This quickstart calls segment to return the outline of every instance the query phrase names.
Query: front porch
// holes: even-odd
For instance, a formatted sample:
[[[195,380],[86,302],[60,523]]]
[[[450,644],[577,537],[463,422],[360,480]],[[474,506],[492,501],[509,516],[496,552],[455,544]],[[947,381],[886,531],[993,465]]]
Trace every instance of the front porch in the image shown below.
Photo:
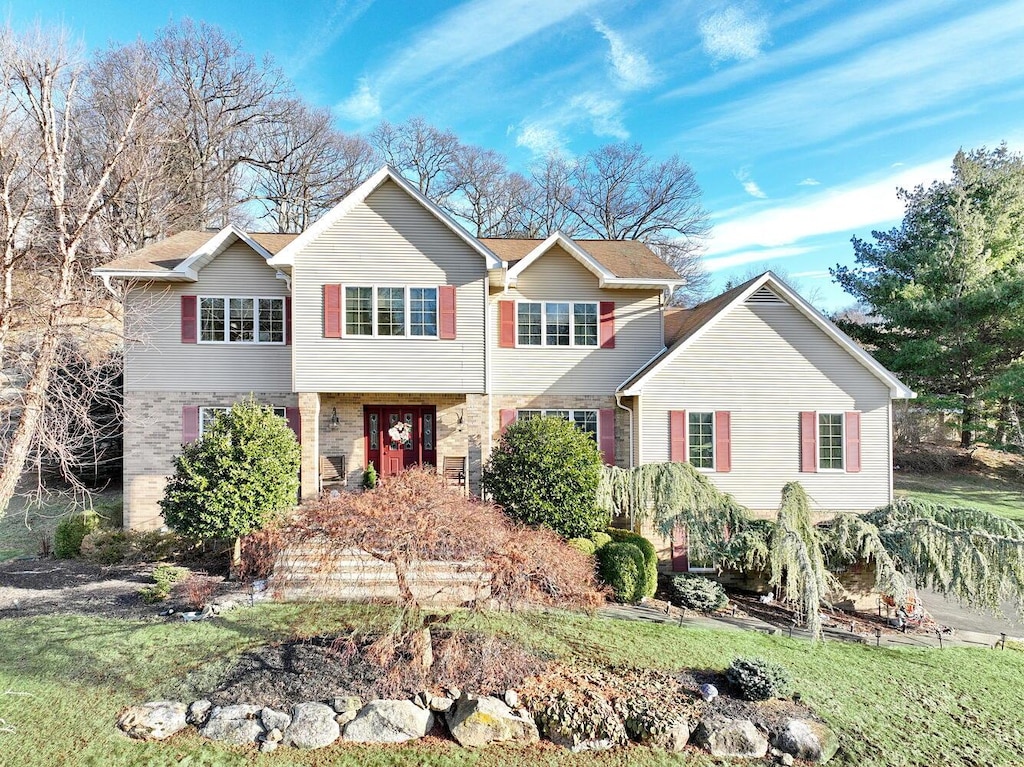
[[[379,475],[388,476],[416,464],[426,464],[443,467],[446,460],[464,459],[468,470],[466,482],[470,494],[479,494],[480,468],[483,457],[481,436],[487,419],[484,395],[460,394],[299,393],[302,439],[302,473],[301,492],[303,499],[316,498],[321,488],[320,478],[321,456],[337,459],[344,455],[345,479],[350,490],[361,487],[364,470],[372,460]],[[403,438],[399,440],[391,438],[395,434]]]

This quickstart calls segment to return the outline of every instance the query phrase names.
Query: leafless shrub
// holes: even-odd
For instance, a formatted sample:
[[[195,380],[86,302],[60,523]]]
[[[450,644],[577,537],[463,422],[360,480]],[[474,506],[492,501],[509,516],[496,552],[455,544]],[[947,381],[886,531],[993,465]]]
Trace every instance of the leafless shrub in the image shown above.
[[[173,590],[175,596],[184,599],[194,610],[200,610],[204,608],[216,591],[221,579],[198,573],[191,573],[183,582],[176,584]]]

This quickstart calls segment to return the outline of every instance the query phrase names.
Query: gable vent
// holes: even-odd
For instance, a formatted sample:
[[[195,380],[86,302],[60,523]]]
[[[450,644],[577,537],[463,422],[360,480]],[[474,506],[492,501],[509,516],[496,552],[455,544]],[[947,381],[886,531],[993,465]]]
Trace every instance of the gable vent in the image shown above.
[[[746,303],[751,304],[785,304],[786,302],[770,289],[766,286],[762,286],[747,298]]]

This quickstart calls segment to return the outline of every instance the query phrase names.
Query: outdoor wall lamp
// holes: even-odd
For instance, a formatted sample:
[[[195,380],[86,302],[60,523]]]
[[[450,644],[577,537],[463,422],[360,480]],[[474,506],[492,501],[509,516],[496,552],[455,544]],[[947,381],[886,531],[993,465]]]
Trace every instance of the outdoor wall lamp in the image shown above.
[[[336,430],[340,427],[340,420],[337,411],[336,407],[332,407],[332,412],[329,421],[328,428],[333,431]]]
[[[464,411],[457,411],[456,420],[457,431],[463,431],[464,425]]]

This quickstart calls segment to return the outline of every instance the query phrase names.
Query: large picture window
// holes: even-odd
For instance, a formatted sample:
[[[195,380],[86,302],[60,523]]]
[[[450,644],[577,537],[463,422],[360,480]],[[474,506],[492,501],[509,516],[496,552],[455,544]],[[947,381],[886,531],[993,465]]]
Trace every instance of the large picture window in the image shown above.
[[[840,413],[818,413],[818,446],[819,470],[844,470],[844,415]]]
[[[516,411],[516,418],[520,420],[527,420],[544,416],[561,418],[574,424],[579,430],[592,436],[596,440],[598,436],[598,410],[561,410],[549,409],[545,410],[535,409],[526,409]]]
[[[438,291],[437,287],[365,286],[344,286],[344,332],[345,336],[426,337],[438,337]]]
[[[285,313],[284,298],[222,297],[200,297],[198,303],[200,333],[199,340],[205,343],[274,343],[283,344],[285,340]]]
[[[220,406],[199,407],[199,435],[202,436],[213,422],[218,414],[229,412],[231,408]],[[272,407],[274,414],[282,418],[287,419],[287,412],[285,407]]]
[[[687,433],[689,463],[696,469],[714,469],[714,412],[689,412],[688,416]]]
[[[575,346],[594,347],[598,346],[598,304],[594,302],[536,302],[518,301],[516,309],[517,341],[519,346]]]

